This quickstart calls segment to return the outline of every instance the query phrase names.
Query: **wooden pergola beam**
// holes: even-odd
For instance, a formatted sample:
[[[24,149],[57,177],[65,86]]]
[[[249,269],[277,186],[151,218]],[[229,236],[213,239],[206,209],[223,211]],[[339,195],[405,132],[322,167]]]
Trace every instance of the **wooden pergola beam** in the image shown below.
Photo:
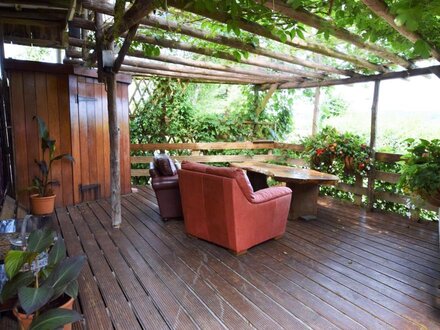
[[[313,45],[302,40],[295,43],[290,39],[284,42],[277,36],[273,35],[269,30],[259,24],[248,22],[242,20],[238,22],[239,28],[258,35],[298,48],[341,59],[347,61],[356,61],[355,58],[344,53],[329,49],[323,45]],[[222,23],[226,23],[232,18],[224,13],[215,13],[207,11],[201,11],[191,5],[187,1],[175,0],[168,0],[166,5],[175,7],[184,11],[188,11],[198,15],[218,21]],[[341,75],[350,76],[356,76],[357,74],[350,70],[342,70],[329,66],[312,62],[313,61],[304,60],[300,58],[296,58],[297,64],[325,72]],[[109,15],[113,15],[107,3],[89,0],[82,4],[86,8],[105,13]]]
[[[237,38],[229,37],[222,35],[214,35],[186,24],[179,24],[173,21],[168,21],[162,18],[150,15],[149,17],[142,20],[142,24],[149,26],[176,33],[182,34],[217,44],[234,48],[251,53],[283,61],[289,63],[300,65],[323,71],[319,64],[311,61],[306,61],[306,65],[304,65],[304,60],[294,56],[272,51],[269,49],[252,44],[244,42]],[[374,64],[362,59],[353,59],[352,63],[359,67],[381,72],[384,71],[384,67]],[[326,72],[335,73],[332,68]]]
[[[291,65],[274,62],[268,60],[262,57],[242,58],[239,60],[233,55],[223,51],[215,51],[211,49],[203,47],[199,47],[191,44],[174,40],[171,40],[138,34],[134,38],[135,41],[141,42],[161,47],[180,50],[206,56],[223,59],[228,61],[250,65],[273,70],[283,73],[290,73],[301,77],[310,78],[316,78],[320,79],[325,77],[325,74],[309,71],[299,69]],[[94,30],[94,26],[87,20],[75,18],[72,22],[73,26]]]
[[[391,14],[389,9],[387,5],[384,1],[380,0],[362,0],[363,3],[374,13],[385,21],[395,30],[400,34],[410,41],[414,43],[418,41],[425,41],[421,35],[416,32],[411,31],[407,29],[404,25],[398,26],[395,22],[395,15]],[[427,42],[430,47],[431,55],[435,58],[440,61],[440,51],[433,45]]]
[[[300,77],[292,75],[273,73],[269,73],[269,72],[252,68],[242,68],[195,60],[179,57],[169,55],[149,56],[144,53],[144,52],[136,50],[129,50],[127,55],[139,58],[174,64],[178,64],[192,67],[238,74],[250,75],[259,78],[269,80],[277,79],[286,81],[303,80]],[[83,47],[85,44],[85,40],[74,38],[69,38],[69,45],[75,47]],[[81,58],[81,52],[69,49],[65,52],[68,57],[77,58]],[[94,48],[94,43],[87,41],[86,45],[91,48]]]
[[[230,76],[228,77],[221,77],[210,75],[205,74],[189,73],[181,73],[173,71],[169,71],[153,69],[151,68],[139,67],[128,65],[123,64],[120,69],[126,72],[137,73],[144,74],[142,73],[153,75],[174,78],[178,79],[197,80],[209,80],[213,82],[221,83],[226,82],[226,83],[247,84],[257,84],[262,81],[255,79],[235,78]]]
[[[363,49],[375,54],[403,67],[408,68],[413,66],[411,62],[391,52],[384,48],[368,42],[363,41],[358,35],[354,34],[347,30],[336,26],[330,21],[301,9],[294,9],[284,0],[271,0],[264,3],[267,8],[280,13],[295,20],[318,30],[323,30],[327,31],[332,35],[341,40],[343,40],[356,46],[361,49]],[[377,71],[387,71],[383,66],[382,69]]]
[[[125,38],[122,46],[114,63],[112,70],[116,73],[119,71],[121,65],[122,65],[125,56],[129,50],[132,41],[136,34],[136,32],[140,24],[136,24],[131,27],[130,28]]]
[[[184,74],[197,74],[208,75],[219,78],[219,79],[232,77],[229,73],[221,71],[190,67],[183,65],[179,65],[166,63],[144,59],[145,58],[140,59],[132,57],[125,57],[124,61],[120,64],[123,64],[135,67],[159,70],[174,72]],[[277,83],[286,82],[285,78],[274,76],[258,77],[251,74],[233,74],[237,79],[253,81],[261,83]],[[76,58],[82,58],[81,52],[68,50],[66,53],[69,57]],[[298,81],[298,79],[290,79],[290,81]]]
[[[321,44],[315,43],[310,41],[306,41],[298,39],[293,40],[288,37],[286,41],[281,40],[281,38],[273,33],[265,27],[259,24],[242,19],[240,20],[234,20],[238,27],[243,30],[266,38],[274,40],[293,47],[310,51],[322,55],[340,59],[346,61],[351,62],[357,59],[340,51],[331,49]],[[225,24],[229,21],[233,20],[229,14],[220,12],[214,12],[203,10],[192,5],[183,0],[167,0],[168,5],[179,9],[185,11],[217,21]],[[340,75],[356,76],[356,73],[350,70],[341,70],[333,68],[334,70],[338,70]]]
[[[326,80],[318,81],[309,81],[294,83],[289,83],[281,84],[277,89],[285,89],[308,88],[341,85],[347,85],[357,83],[369,82],[373,81],[394,79],[401,78],[407,78],[415,76],[431,74],[436,71],[440,70],[440,65],[438,66],[434,66],[423,68],[410,69],[405,71],[389,72],[381,74],[367,76],[347,78],[343,79]],[[259,90],[266,90],[270,88],[270,85],[263,85]]]

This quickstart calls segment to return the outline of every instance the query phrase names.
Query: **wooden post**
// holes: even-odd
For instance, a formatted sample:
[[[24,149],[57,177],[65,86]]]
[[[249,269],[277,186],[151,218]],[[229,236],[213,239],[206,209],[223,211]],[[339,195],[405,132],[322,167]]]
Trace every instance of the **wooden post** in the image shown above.
[[[363,178],[361,175],[357,174],[355,176],[355,187],[363,188]],[[362,194],[360,194],[354,193],[354,204],[359,206],[362,205]]]
[[[320,109],[320,101],[321,89],[322,88],[318,87],[315,89],[314,108],[313,116],[312,129],[312,136],[316,135],[319,129]]]
[[[371,119],[370,142],[370,147],[372,151],[372,155],[371,156],[374,161],[375,157],[376,138],[377,132],[377,115],[379,98],[380,84],[380,80],[375,81],[373,101],[371,113]],[[374,194],[375,172],[373,168],[368,175],[368,210],[373,210],[374,198],[375,200]]]
[[[114,228],[119,228],[121,221],[121,198],[120,165],[120,132],[117,107],[117,89],[116,74],[112,72],[105,73],[107,90],[109,124],[110,146],[110,162],[111,192],[112,224]]]

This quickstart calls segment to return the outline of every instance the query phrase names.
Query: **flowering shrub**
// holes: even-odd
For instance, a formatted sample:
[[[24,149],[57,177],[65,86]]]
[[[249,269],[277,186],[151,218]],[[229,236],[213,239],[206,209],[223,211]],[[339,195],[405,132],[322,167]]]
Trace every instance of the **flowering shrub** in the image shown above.
[[[366,175],[371,168],[371,150],[366,144],[362,137],[351,133],[339,133],[335,128],[325,127],[320,133],[314,136],[308,137],[303,140],[303,144],[305,148],[304,155],[310,162],[311,168],[338,175],[353,175],[355,174]]]
[[[413,192],[420,196],[432,204],[440,206],[440,139],[435,139],[431,141],[421,139],[417,141],[413,139],[408,139],[407,141],[409,146],[408,153],[402,157],[403,161],[401,172],[401,177],[399,183],[400,186],[406,193]]]

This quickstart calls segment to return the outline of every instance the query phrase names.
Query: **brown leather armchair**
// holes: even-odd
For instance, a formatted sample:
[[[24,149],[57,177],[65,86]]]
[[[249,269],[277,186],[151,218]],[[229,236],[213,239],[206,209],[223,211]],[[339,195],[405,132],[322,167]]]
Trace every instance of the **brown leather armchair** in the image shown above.
[[[187,234],[206,240],[227,248],[238,254],[244,253],[248,248],[273,238],[277,238],[284,234],[286,226],[292,192],[288,187],[274,187],[264,189],[254,192],[245,173],[239,168],[223,168],[188,162],[182,162],[182,168],[179,172],[179,178],[185,226]]]
[[[155,156],[154,161],[150,163],[150,173],[152,186],[157,198],[159,208],[161,217],[165,220],[172,218],[178,218],[182,217],[182,210],[180,193],[179,188],[179,180],[176,169],[173,162],[168,156],[162,154],[158,156]]]

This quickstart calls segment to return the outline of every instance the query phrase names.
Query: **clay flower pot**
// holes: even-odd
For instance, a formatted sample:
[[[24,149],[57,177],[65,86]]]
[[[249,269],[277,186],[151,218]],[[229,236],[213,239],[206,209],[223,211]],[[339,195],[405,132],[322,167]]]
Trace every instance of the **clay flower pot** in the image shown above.
[[[54,209],[56,195],[42,197],[38,194],[34,194],[30,196],[31,211],[33,215],[44,215],[53,213]]]
[[[347,173],[353,173],[355,169],[354,166],[354,158],[351,156],[345,156],[344,161],[344,171]]]
[[[13,310],[13,313],[16,317],[19,324],[19,329],[22,330],[27,330],[29,329],[33,319],[34,314],[28,315],[19,312],[16,306]],[[59,308],[71,310],[73,309],[74,298],[70,298],[67,302],[60,306]],[[67,324],[62,328],[65,330],[71,330],[72,327],[71,324]]]

